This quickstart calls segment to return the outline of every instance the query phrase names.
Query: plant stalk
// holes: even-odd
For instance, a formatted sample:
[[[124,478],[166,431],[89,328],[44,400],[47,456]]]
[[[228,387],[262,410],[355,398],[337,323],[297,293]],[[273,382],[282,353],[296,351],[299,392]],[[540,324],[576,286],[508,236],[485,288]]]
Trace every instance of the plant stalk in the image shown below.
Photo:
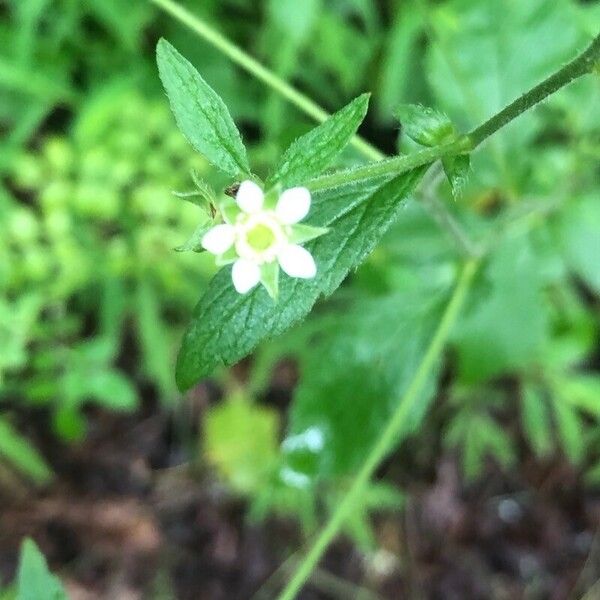
[[[429,375],[440,356],[453,326],[457,319],[478,264],[475,258],[465,263],[446,309],[415,375],[383,432],[371,450],[347,493],[309,551],[280,596],[278,600],[293,600],[315,567],[321,557],[342,526],[381,461],[404,432],[403,429],[415,404],[418,400]]]

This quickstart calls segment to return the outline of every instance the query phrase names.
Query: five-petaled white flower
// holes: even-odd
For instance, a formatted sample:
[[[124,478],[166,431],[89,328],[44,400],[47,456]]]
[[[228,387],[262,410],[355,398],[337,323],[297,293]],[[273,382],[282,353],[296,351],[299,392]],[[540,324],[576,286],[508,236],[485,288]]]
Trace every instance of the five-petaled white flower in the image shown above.
[[[232,279],[235,290],[244,295],[261,282],[272,298],[276,299],[278,294],[279,267],[291,277],[310,279],[316,275],[317,268],[311,253],[300,245],[325,233],[327,229],[298,223],[309,213],[311,201],[310,191],[304,187],[296,187],[285,190],[280,195],[275,188],[266,193],[253,181],[245,180],[240,185],[234,200],[229,198],[218,207],[225,222],[210,229],[202,238],[202,246],[217,257],[217,264],[222,265],[233,263]]]

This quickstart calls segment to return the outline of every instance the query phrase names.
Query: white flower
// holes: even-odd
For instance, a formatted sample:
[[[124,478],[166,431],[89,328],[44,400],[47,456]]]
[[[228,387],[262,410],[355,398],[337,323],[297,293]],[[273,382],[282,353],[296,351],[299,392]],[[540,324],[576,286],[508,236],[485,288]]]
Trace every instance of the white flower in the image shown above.
[[[266,193],[253,181],[247,180],[240,184],[235,200],[229,199],[220,206],[224,222],[213,227],[202,237],[202,246],[217,257],[217,264],[222,265],[233,263],[232,280],[235,288],[241,295],[248,292],[261,282],[273,299],[277,297],[279,268],[291,277],[310,279],[316,275],[317,268],[311,253],[300,245],[325,233],[328,229],[298,224],[308,214],[311,203],[310,191],[304,187],[296,187],[285,190],[279,196],[274,189]]]

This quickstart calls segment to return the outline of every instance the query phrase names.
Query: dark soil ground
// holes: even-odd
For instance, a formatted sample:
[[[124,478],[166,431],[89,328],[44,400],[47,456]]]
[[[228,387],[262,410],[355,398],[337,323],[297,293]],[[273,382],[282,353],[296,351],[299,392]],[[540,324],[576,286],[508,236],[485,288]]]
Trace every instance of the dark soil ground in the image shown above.
[[[90,413],[90,432],[83,444],[67,446],[41,434],[48,428],[43,414],[28,414],[27,426],[55,469],[57,479],[45,490],[32,490],[16,480],[0,488],[0,577],[7,582],[15,572],[19,542],[25,535],[33,536],[47,556],[51,567],[65,579],[72,599],[140,599],[225,600],[274,598],[287,572],[279,568],[302,544],[301,534],[295,523],[276,519],[258,524],[246,520],[244,502],[231,496],[212,472],[188,466],[197,444],[194,427],[186,431],[182,423],[201,423],[203,408],[216,393],[207,386],[201,386],[170,417],[151,405],[130,418],[98,412]],[[525,460],[507,476],[492,465],[477,485],[465,486],[454,456],[440,451],[428,467],[419,463],[419,450],[407,445],[381,469],[380,476],[397,483],[409,494],[405,512],[378,515],[375,524],[380,551],[365,557],[344,539],[334,545],[302,594],[301,599],[378,599],[485,600],[600,598],[600,537],[596,534],[600,523],[600,498],[584,491],[576,473],[560,458],[543,465]],[[408,466],[406,456],[414,457]]]

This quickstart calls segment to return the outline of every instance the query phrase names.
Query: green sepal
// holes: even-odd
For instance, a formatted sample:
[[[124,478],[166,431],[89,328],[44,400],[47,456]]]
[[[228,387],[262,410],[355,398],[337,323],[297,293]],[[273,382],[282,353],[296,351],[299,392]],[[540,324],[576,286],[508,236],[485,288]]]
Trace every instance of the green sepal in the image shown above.
[[[269,295],[273,300],[277,301],[279,292],[279,265],[277,261],[272,261],[274,262],[261,264],[261,282]]]
[[[217,203],[215,193],[211,186],[200,177],[196,171],[192,170],[191,175],[193,181],[197,189],[187,192],[183,192],[173,191],[173,194],[178,197],[199,207],[209,215],[214,216],[215,207]]]
[[[177,252],[193,251],[199,253],[205,251],[201,244],[203,236],[213,227],[213,223],[209,222],[210,223],[205,223],[198,226],[188,240],[183,244],[173,249]]]
[[[470,155],[466,154],[459,155],[443,157],[442,162],[443,168],[450,184],[453,197],[456,199],[461,195],[465,187],[469,177],[471,163],[470,162]]]
[[[453,124],[447,115],[432,108],[420,105],[408,104],[403,104],[397,108],[394,114],[401,124],[402,132],[414,141],[419,144],[430,147],[449,142],[456,137],[456,130]]]
[[[216,266],[225,266],[231,264],[236,261],[239,257],[236,252],[235,246],[231,246],[227,251],[220,255],[216,256],[215,261]]]
[[[220,203],[218,207],[221,214],[225,222],[229,224],[235,224],[237,218],[240,214],[242,212],[236,202],[233,198],[226,198]]]
[[[295,224],[289,227],[289,234],[288,238],[290,243],[298,244],[302,244],[317,238],[325,234],[329,231],[329,228],[323,227],[318,227],[302,224]]]
[[[267,191],[266,190],[264,197],[264,203],[263,208],[266,210],[275,210],[277,203],[282,192],[281,185],[276,185]]]

